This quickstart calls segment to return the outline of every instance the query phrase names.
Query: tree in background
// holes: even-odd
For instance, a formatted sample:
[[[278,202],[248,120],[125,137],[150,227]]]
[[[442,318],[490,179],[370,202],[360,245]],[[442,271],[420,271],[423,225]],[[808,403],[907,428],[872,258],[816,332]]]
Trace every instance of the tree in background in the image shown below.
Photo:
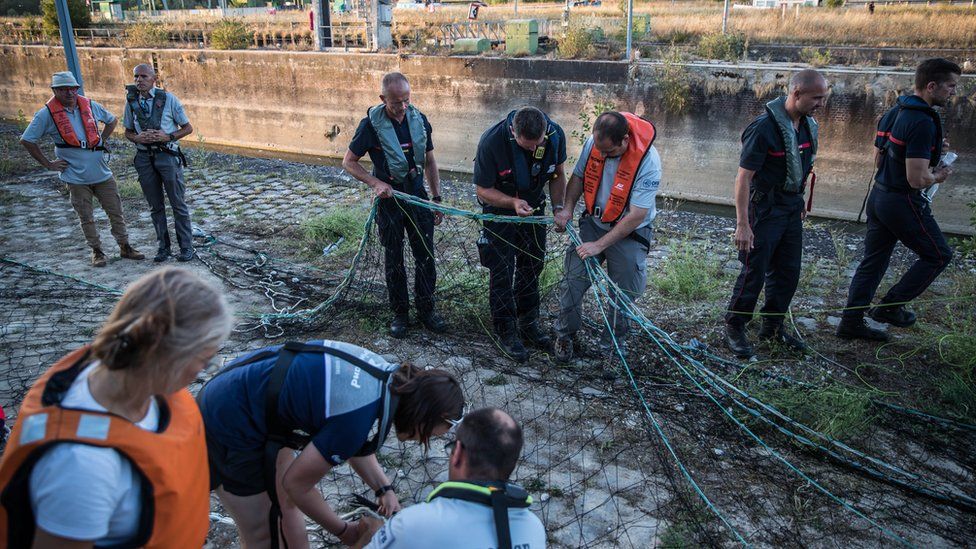
[[[84,0],[67,0],[67,4],[71,22],[74,28],[88,28],[91,22],[91,18],[89,10]],[[42,23],[45,33],[51,36],[57,36],[59,33],[59,25],[54,0],[41,0],[40,4],[42,15]]]

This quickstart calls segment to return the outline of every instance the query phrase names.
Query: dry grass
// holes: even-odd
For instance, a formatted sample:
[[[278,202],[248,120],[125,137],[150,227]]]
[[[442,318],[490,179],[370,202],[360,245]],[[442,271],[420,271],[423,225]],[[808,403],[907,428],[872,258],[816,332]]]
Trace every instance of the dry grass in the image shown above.
[[[786,43],[808,45],[847,45],[970,48],[976,47],[976,10],[967,5],[878,6],[873,16],[863,7],[833,9],[825,8],[809,8],[786,11],[785,18],[780,10],[732,10],[729,19],[730,31],[744,35],[752,43]],[[651,14],[652,40],[698,42],[701,37],[717,32],[721,28],[722,4],[718,2],[685,1],[674,4],[667,0],[636,3],[635,12]],[[431,13],[421,10],[394,10],[394,28],[404,38],[413,38],[419,29],[424,36],[431,36],[430,27],[447,23],[467,21],[467,5],[446,5]],[[602,27],[610,37],[623,27],[622,13],[614,0],[608,0],[603,6],[572,8],[572,26]],[[308,34],[307,14],[295,11],[248,18],[248,24],[256,33]],[[520,2],[518,18],[560,20],[563,4],[528,4]],[[515,17],[512,3],[483,7],[478,21],[502,21]],[[199,28],[213,26],[213,19],[172,23],[167,26]],[[353,13],[333,15],[336,24],[358,20]],[[0,18],[0,23],[24,23],[24,18]]]
[[[780,10],[732,10],[729,17],[731,31],[744,34],[752,43],[788,43],[826,45],[854,45],[928,47],[976,47],[976,11],[967,5],[909,6],[879,6],[872,16],[862,7],[836,9],[811,8],[788,10],[784,18]],[[722,4],[714,2],[682,2],[672,5],[670,1],[637,2],[635,12],[651,14],[652,40],[684,35],[693,39],[716,32],[721,28]],[[427,25],[466,20],[466,7],[447,6],[434,13],[394,10],[394,18],[398,26]],[[591,26],[592,20],[607,19],[611,27],[623,15],[613,2],[606,2],[604,6],[572,9],[572,20],[585,19],[585,26]],[[519,17],[546,19],[560,19],[563,7],[551,4],[535,6],[520,3]],[[514,17],[512,5],[497,5],[482,9],[480,20],[502,20]]]

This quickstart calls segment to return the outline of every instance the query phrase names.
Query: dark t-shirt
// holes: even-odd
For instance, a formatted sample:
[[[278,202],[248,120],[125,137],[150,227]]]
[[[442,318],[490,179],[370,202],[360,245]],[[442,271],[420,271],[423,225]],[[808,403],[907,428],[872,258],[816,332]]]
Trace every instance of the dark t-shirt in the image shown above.
[[[780,189],[787,177],[787,165],[784,141],[775,122],[767,112],[755,119],[743,132],[739,166],[744,169],[756,171],[751,184],[751,189],[767,192],[772,189]],[[804,120],[797,131],[797,140],[805,180],[809,176],[813,163],[811,131]],[[777,200],[792,203],[798,200],[802,203],[802,193],[786,193],[780,190],[774,194]]]
[[[367,116],[362,119],[349,146],[349,150],[357,156],[361,157],[367,154],[373,164],[373,175],[379,179],[390,184],[397,190],[414,194],[423,189],[423,176],[418,176],[413,182],[413,189],[401,189],[393,182],[383,150],[377,134]],[[392,125],[399,140],[404,154],[407,159],[409,169],[416,168],[413,152],[413,144],[407,120],[405,117],[402,123],[391,119]],[[427,137],[426,151],[433,151],[432,128],[425,115],[421,114]]]
[[[330,464],[338,465],[357,453],[367,440],[379,413],[380,385],[374,378],[342,359],[317,353],[302,353],[297,355],[285,378],[278,399],[278,415],[286,426],[299,429],[311,435],[311,442]],[[208,433],[225,446],[240,450],[255,450],[263,447],[266,434],[265,409],[267,386],[277,360],[276,356],[224,372],[212,379],[203,390],[199,399],[202,416]],[[347,343],[312,341],[316,345],[325,344],[355,355],[375,366],[387,366],[379,356]],[[240,357],[235,362],[245,361],[251,356],[276,347],[268,347]]]
[[[913,191],[907,179],[905,158],[931,159],[937,144],[941,137],[934,121],[928,113],[919,110],[893,108],[886,113],[879,122],[875,146],[880,149],[887,143],[888,151],[883,156],[876,178],[877,183],[892,189],[906,191]],[[903,103],[923,107],[929,106],[918,96],[911,96],[903,100]],[[884,130],[890,126],[890,135]],[[891,119],[897,116],[892,126]]]
[[[523,199],[534,209],[545,203],[545,184],[533,185],[527,195],[511,194],[505,189],[515,189],[514,173],[510,151],[512,136],[506,119],[487,130],[480,139],[477,149],[474,170],[474,183],[481,188],[497,188],[507,194]],[[546,174],[538,174],[547,181],[555,172],[555,166],[564,163],[567,159],[564,132],[558,124],[552,123],[558,135],[559,148],[556,155],[556,164],[548,169]],[[524,154],[529,167],[535,162],[532,152],[520,148],[515,152]]]

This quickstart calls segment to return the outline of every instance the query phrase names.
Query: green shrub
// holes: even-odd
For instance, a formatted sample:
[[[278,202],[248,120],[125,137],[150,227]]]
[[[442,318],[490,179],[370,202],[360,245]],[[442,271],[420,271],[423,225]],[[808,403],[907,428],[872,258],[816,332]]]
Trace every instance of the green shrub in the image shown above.
[[[77,29],[82,28],[89,28],[91,21],[90,13],[84,0],[67,0],[68,12],[73,28]],[[58,18],[54,0],[41,0],[42,23],[42,27],[46,35],[53,37],[59,35],[59,29]]]
[[[691,90],[689,73],[682,63],[682,58],[678,49],[672,46],[662,58],[662,64],[656,68],[657,83],[661,96],[661,100],[666,111],[675,114],[683,113],[689,107]]]
[[[961,238],[956,243],[960,253],[967,256],[976,256],[976,233],[974,235],[967,238]],[[968,205],[971,210],[972,214],[970,218],[970,224],[973,229],[976,230],[976,201],[972,201]]]
[[[701,300],[712,297],[720,285],[721,281],[717,275],[715,261],[708,257],[705,250],[702,246],[693,246],[685,241],[672,247],[669,255],[664,259],[652,281],[661,293],[683,301]]]
[[[578,118],[580,122],[580,129],[572,131],[571,135],[581,146],[586,143],[587,138],[591,135],[593,122],[594,124],[597,117],[601,114],[608,111],[616,110],[615,105],[608,101],[596,101],[589,109],[582,108],[578,114]]]
[[[342,243],[338,247],[338,252],[343,253],[357,248],[364,234],[364,226],[369,212],[360,208],[337,208],[307,219],[300,223],[304,239],[313,253],[320,253],[325,248],[336,243],[342,238]]]
[[[130,25],[126,30],[125,37],[123,42],[126,47],[135,47],[154,48],[163,47],[169,44],[169,31],[167,27],[161,23],[147,22]]]
[[[745,39],[744,35],[738,34],[724,34],[719,33],[704,35],[700,40],[696,51],[699,56],[708,59],[734,61],[741,58],[745,49]]]
[[[838,8],[843,6],[844,4],[844,0],[826,0],[825,5],[830,8]]]
[[[593,34],[590,29],[579,27],[568,29],[565,37],[559,41],[557,49],[560,58],[584,58],[592,56],[593,52]]]
[[[876,417],[871,401],[876,395],[871,392],[840,384],[831,384],[821,387],[813,388],[790,385],[791,386],[761,388],[753,393],[755,397],[794,419],[819,432],[834,439],[849,440],[862,433],[869,427]]]
[[[800,53],[801,60],[815,67],[823,67],[829,65],[832,57],[829,49],[821,50],[818,48],[803,48]]]
[[[224,50],[245,49],[250,45],[253,38],[253,32],[243,20],[235,19],[224,19],[215,25],[211,32],[210,39],[211,47],[215,49]]]

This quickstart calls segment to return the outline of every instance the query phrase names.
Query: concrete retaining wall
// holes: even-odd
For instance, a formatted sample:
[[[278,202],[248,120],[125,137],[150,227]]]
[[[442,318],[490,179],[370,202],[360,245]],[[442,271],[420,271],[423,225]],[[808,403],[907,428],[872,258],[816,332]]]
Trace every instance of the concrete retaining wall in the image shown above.
[[[366,108],[377,102],[381,74],[398,69],[411,79],[414,103],[427,114],[433,126],[437,158],[441,168],[470,173],[477,140],[483,131],[515,107],[528,103],[546,110],[570,134],[580,126],[579,114],[599,100],[649,117],[660,129],[657,144],[664,162],[664,194],[707,202],[730,203],[732,181],[737,165],[740,132],[789,79],[790,66],[693,64],[686,66],[692,85],[688,114],[670,115],[661,106],[661,93],[655,64],[626,65],[612,62],[466,57],[437,57],[303,52],[148,50],[83,48],[79,50],[88,95],[121,114],[124,85],[131,80],[131,67],[150,60],[159,68],[163,85],[182,99],[198,136],[211,143],[341,158]],[[826,71],[834,89],[828,107],[821,115],[821,152],[818,160],[815,214],[846,219],[855,217],[872,171],[874,122],[900,91],[911,88],[911,73],[889,71],[860,71],[841,68]],[[946,230],[970,232],[968,203],[976,198],[976,79],[967,75],[945,119],[951,145],[960,155],[957,172],[935,199],[934,210]],[[21,110],[29,116],[50,96],[49,75],[65,66],[61,49],[42,46],[0,46],[4,61],[0,67],[0,117],[15,117]],[[570,156],[575,158],[580,145],[571,137]]]

